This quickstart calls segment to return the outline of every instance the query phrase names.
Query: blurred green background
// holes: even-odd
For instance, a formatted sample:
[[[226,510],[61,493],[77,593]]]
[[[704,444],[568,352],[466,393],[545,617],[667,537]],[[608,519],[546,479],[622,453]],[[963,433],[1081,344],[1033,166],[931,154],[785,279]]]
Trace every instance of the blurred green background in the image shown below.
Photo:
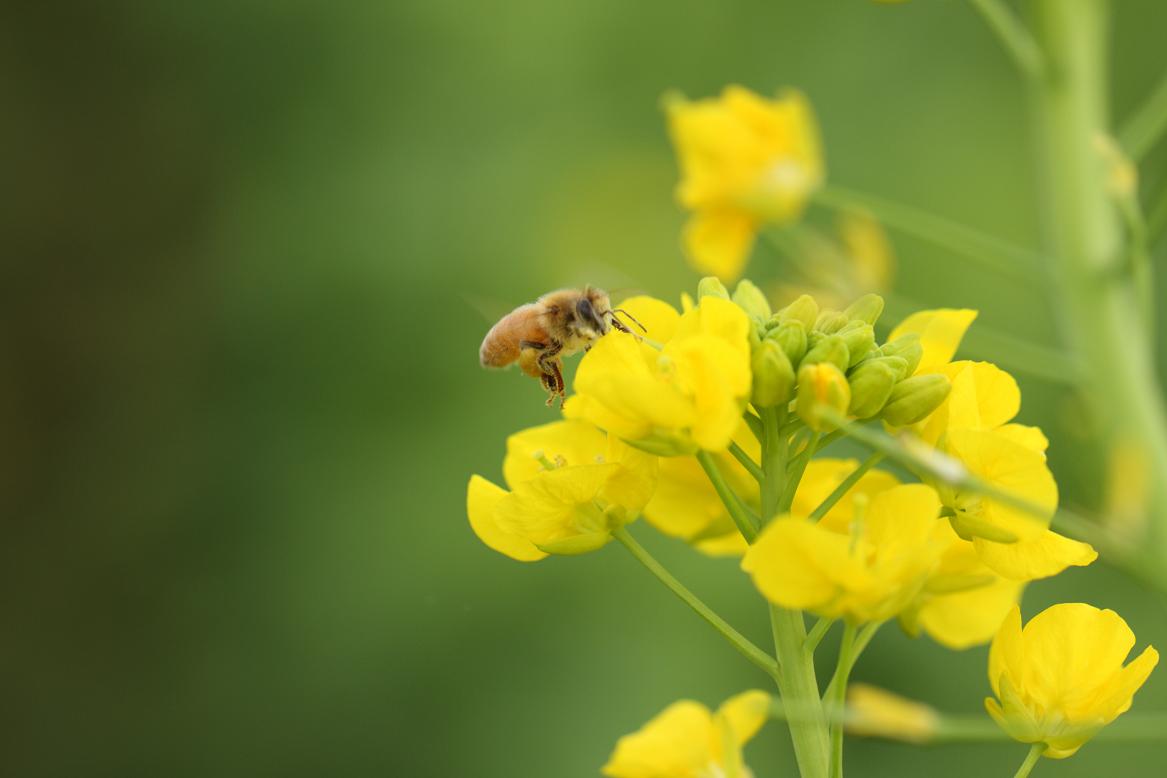
[[[475,352],[492,316],[558,286],[590,283],[673,298],[697,280],[679,255],[674,163],[656,103],[670,87],[703,97],[734,81],[766,93],[790,84],[807,92],[820,115],[832,181],[891,196],[1032,245],[1035,235],[1030,134],[1023,91],[992,36],[964,2],[929,0],[889,7],[856,0],[737,2],[573,0],[311,2],[307,1],[12,3],[0,10],[0,168],[5,174],[0,392],[3,425],[0,678],[5,704],[0,773],[15,776],[595,776],[615,741],[679,696],[713,703],[764,680],[619,549],[522,566],[485,549],[467,529],[463,489],[472,471],[497,479],[507,433],[555,418],[534,380],[479,370]],[[926,304],[979,307],[983,326],[1053,345],[1052,301],[928,246],[894,235],[901,295]],[[987,689],[984,648],[956,654],[887,628],[854,675],[954,711],[978,711]],[[1055,384],[1018,373],[1026,397],[1021,420],[1042,425],[1054,440],[1050,458],[1068,503],[1097,500],[1098,457],[1082,434],[1082,406]],[[849,776],[1011,775],[1025,750],[1018,745],[919,747],[849,742]],[[1163,606],[1137,584],[1100,564],[1029,587],[1024,615],[1066,598],[1119,609],[1143,642],[1167,645]],[[1115,2],[1114,113],[1125,116],[1164,70],[1159,0]],[[703,559],[639,526],[636,533],[699,592],[757,641],[767,634],[764,609],[732,561]],[[1096,743],[1042,775],[1163,775],[1162,746]],[[759,777],[794,774],[786,733],[772,723],[748,752]],[[1136,699],[1136,711],[1167,710],[1162,667]],[[1146,186],[1163,185],[1163,152],[1144,169]]]

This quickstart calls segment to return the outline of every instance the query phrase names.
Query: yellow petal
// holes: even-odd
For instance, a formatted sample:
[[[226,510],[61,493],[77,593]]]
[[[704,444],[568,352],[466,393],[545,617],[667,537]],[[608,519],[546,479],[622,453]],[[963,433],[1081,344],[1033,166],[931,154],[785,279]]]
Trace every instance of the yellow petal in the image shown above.
[[[913,333],[919,334],[924,354],[915,374],[924,374],[937,372],[952,359],[967,329],[977,315],[977,311],[965,309],[937,309],[917,312],[911,315],[893,330],[889,338],[889,342],[904,334]]]
[[[580,535],[590,535],[608,530],[608,518],[602,514],[594,502],[608,481],[620,466],[614,463],[582,465],[545,472],[536,478],[517,485],[514,491],[498,500],[493,516],[501,529],[527,539],[536,546],[543,549],[552,548],[555,543]]]
[[[799,517],[785,516],[771,521],[746,553],[742,562],[742,569],[751,574],[754,584],[770,602],[790,609],[823,611],[840,593],[840,578],[861,589],[867,584],[868,577],[861,564],[851,553],[850,542],[847,536],[832,532]]]
[[[989,681],[995,694],[1001,696],[1000,682],[1003,677],[1021,677],[1024,672],[1024,662],[1022,646],[1022,627],[1019,607],[1014,605],[1003,620],[990,646],[988,672]]]
[[[715,715],[724,719],[728,722],[735,743],[740,748],[753,738],[769,718],[771,697],[768,693],[758,690],[750,690],[737,695],[724,702]]]
[[[756,236],[757,225],[749,215],[740,211],[718,210],[699,212],[690,217],[683,231],[682,242],[687,257],[694,268],[701,273],[716,276],[726,282],[736,280],[743,272]]]
[[[798,515],[810,515],[859,465],[859,461],[852,459],[814,459],[809,462],[803,477],[798,486],[791,507],[791,513]],[[826,526],[844,533],[854,514],[853,502],[856,495],[864,495],[869,498],[899,484],[898,479],[892,474],[882,470],[874,469],[864,474],[861,478],[831,509],[820,521]]]
[[[1022,539],[1015,543],[997,543],[977,537],[973,542],[982,561],[987,566],[1001,576],[1017,581],[1031,581],[1056,575],[1070,566],[1087,566],[1097,558],[1097,554],[1091,545],[1064,537],[1048,529],[1036,537]]]
[[[494,512],[499,502],[507,495],[506,491],[482,477],[475,475],[469,481],[467,496],[467,511],[472,529],[482,542],[494,550],[519,561],[537,561],[544,558],[548,555],[539,550],[529,541],[524,538],[501,529],[495,521]]]
[[[997,434],[1034,451],[1044,454],[1048,448],[1049,441],[1040,428],[1013,423],[1002,426],[994,430]]]
[[[537,455],[551,462],[562,465],[593,464],[602,459],[607,447],[607,435],[592,424],[577,420],[564,420],[522,430],[507,437],[507,452],[503,465],[503,471],[506,482],[511,488],[544,472],[546,468]]]
[[[646,332],[644,336],[659,344],[665,343],[672,339],[681,316],[674,307],[665,302],[646,295],[639,295],[624,300],[616,307],[625,311],[644,326]],[[637,329],[634,324],[630,324],[630,328]]]
[[[1024,582],[996,578],[989,583],[964,591],[932,596],[916,615],[920,628],[940,644],[955,650],[960,650],[990,642],[1005,617],[1016,604],[1024,587]]]
[[[602,769],[603,774],[612,778],[658,778],[676,776],[694,776],[709,765],[713,757],[710,749],[713,730],[712,715],[705,706],[693,701],[683,700],[671,705],[636,732],[620,738],[608,762]]]

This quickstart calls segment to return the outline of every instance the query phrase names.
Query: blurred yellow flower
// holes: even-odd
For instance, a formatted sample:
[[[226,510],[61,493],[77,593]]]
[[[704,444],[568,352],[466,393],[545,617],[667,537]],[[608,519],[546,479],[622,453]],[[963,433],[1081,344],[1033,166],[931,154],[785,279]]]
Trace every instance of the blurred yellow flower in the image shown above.
[[[766,223],[780,223],[799,218],[809,196],[821,185],[824,173],[818,131],[809,105],[802,95],[794,91],[775,99],[766,99],[740,86],[727,86],[720,97],[693,101],[675,95],[665,100],[670,133],[676,150],[681,174],[676,196],[682,206],[692,212],[682,240],[691,263],[700,271],[733,281],[741,274],[760,226]]]
[[[764,724],[769,714],[770,696],[763,691],[751,690],[730,698],[715,713],[695,701],[683,700],[672,704],[636,732],[621,738],[602,773],[611,778],[752,778],[753,774],[743,762],[742,749]]]
[[[790,514],[809,516],[859,465],[858,460],[822,458],[810,460],[791,503]],[[855,514],[854,502],[856,498],[869,498],[900,484],[895,476],[885,471],[874,469],[865,473],[827,512],[820,521],[823,525],[844,533]]]
[[[922,703],[908,699],[871,685],[859,683],[850,685],[847,692],[847,711],[846,732],[860,736],[879,737],[915,743],[925,743],[934,736],[938,727],[939,717],[934,709]]]
[[[989,713],[1010,736],[1024,743],[1045,743],[1045,757],[1064,758],[1072,755],[1099,730],[1131,707],[1133,695],[1143,684],[1158,661],[1158,652],[1150,646],[1124,668],[1123,663],[1135,643],[1135,636],[1123,619],[1114,612],[1079,603],[1062,603],[1044,610],[1022,628],[1020,612],[1015,607],[1001,626],[991,646],[989,660],[989,680],[996,698],[986,698],[985,705]]]
[[[912,601],[937,563],[943,548],[937,537],[944,525],[937,521],[941,503],[935,491],[922,483],[896,486],[855,502],[855,515],[846,526],[814,522],[802,516],[785,515],[769,523],[743,558],[742,568],[751,574],[756,587],[771,602],[786,608],[811,611],[826,618],[843,618],[852,624],[884,620],[896,615]]]
[[[748,546],[697,460],[692,457],[669,457],[660,459],[658,484],[655,493],[643,512],[644,518],[662,533],[687,541],[701,552],[714,556],[741,555]],[[731,454],[724,452],[713,455],[719,469],[734,492],[755,510],[759,502],[759,484]],[[760,445],[743,420],[733,439],[756,463],[760,455]]]
[[[577,554],[597,549],[610,541],[610,531],[634,519],[652,497],[657,479],[657,458],[636,449],[582,421],[560,421],[519,432],[509,437],[503,470],[510,492],[475,474],[468,482],[467,509],[471,528],[487,546],[518,561],[536,561],[550,554]]]
[[[652,298],[638,297],[625,301],[621,306],[645,325],[653,344],[614,330],[600,339],[581,360],[574,381],[575,394],[567,400],[563,411],[568,418],[586,420],[646,451],[666,456],[726,450],[739,426],[751,391],[749,320],[745,312],[731,301],[705,295],[697,306],[680,315],[671,306]]]

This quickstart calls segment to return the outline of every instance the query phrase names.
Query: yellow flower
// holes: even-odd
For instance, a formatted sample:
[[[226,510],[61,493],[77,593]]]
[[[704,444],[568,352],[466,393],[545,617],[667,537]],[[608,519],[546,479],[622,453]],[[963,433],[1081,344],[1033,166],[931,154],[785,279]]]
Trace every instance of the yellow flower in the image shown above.
[[[808,464],[791,503],[791,514],[808,516],[860,465],[856,459],[812,459]],[[898,478],[883,470],[871,469],[832,506],[821,520],[822,525],[844,533],[855,514],[855,498],[868,499],[899,484]]]
[[[859,683],[850,685],[847,692],[847,717],[846,731],[857,736],[880,737],[915,743],[925,743],[934,736],[938,727],[939,716],[930,706],[908,699],[871,685]]]
[[[1062,603],[1044,610],[1022,628],[1020,612],[1015,607],[1000,627],[989,652],[989,680],[997,699],[987,698],[984,702],[989,713],[1010,736],[1024,743],[1045,743],[1044,756],[1061,759],[1072,755],[1099,730],[1130,708],[1134,693],[1141,687],[1158,661],[1158,652],[1150,646],[1124,668],[1123,663],[1135,643],[1135,636],[1123,619],[1114,612],[1079,603]]]
[[[645,519],[662,533],[690,542],[698,551],[714,556],[741,555],[746,549],[746,543],[700,465],[694,457],[669,457],[660,460],[658,484],[655,493],[643,512]],[[721,473],[731,487],[747,504],[756,509],[759,502],[759,488],[757,482],[731,454],[723,452],[713,455]],[[760,445],[743,420],[734,439],[756,462],[759,458]]]
[[[610,531],[634,519],[651,498],[657,481],[657,458],[632,448],[582,421],[560,421],[519,432],[509,437],[503,470],[510,492],[475,474],[470,479],[467,496],[467,511],[472,529],[487,546],[518,561],[536,561],[550,554],[576,554],[598,549],[611,539]]]
[[[685,699],[672,704],[636,732],[621,738],[608,762],[602,769],[603,774],[612,778],[749,778],[753,775],[742,759],[742,747],[752,739],[768,718],[770,696],[763,691],[751,690],[730,698],[715,713],[699,703]]]
[[[822,184],[823,168],[818,132],[808,102],[796,91],[770,101],[740,86],[727,86],[719,98],[690,101],[680,97],[670,98],[666,105],[669,127],[682,174],[676,193],[680,204],[693,213],[684,231],[683,242],[692,264],[701,272],[714,274],[726,281],[736,279],[742,272],[760,225],[768,222],[783,223],[799,217],[810,194]]]
[[[567,418],[584,419],[646,451],[666,456],[726,450],[738,428],[751,391],[749,319],[742,309],[730,301],[707,295],[692,309],[680,315],[664,302],[644,297],[632,298],[621,305],[648,328],[648,336],[663,349],[624,333],[612,332],[600,339],[581,360],[574,381],[575,393],[563,407]]]
[[[751,574],[755,585],[769,601],[785,608],[807,610],[828,618],[844,618],[853,623],[880,621],[894,616],[910,603],[935,565],[943,548],[937,541],[937,532],[944,527],[937,519],[941,504],[934,490],[920,483],[892,487],[871,497],[863,510],[864,497],[856,502],[856,516],[844,527],[831,522],[817,523],[798,515],[781,516],[768,524],[743,559],[742,568]]]
[[[1018,601],[1025,586],[1024,582],[1007,579],[999,575],[982,562],[974,543],[961,538],[943,521],[939,532],[946,540],[947,544],[937,566],[909,607],[899,614],[900,625],[910,634],[926,633],[935,641],[951,649],[959,650],[986,643],[991,640],[1005,616]]]
[[[951,361],[976,311],[944,309],[918,312],[907,318],[892,333],[891,339],[910,333],[919,335],[924,354],[915,374],[940,373],[949,378],[952,388],[944,404],[914,428],[924,441],[957,458],[980,480],[1044,508],[1043,514],[1036,516],[984,496],[938,485],[941,496],[957,534],[973,542],[980,560],[997,575],[1019,582],[1053,576],[1069,566],[1089,565],[1098,555],[1090,545],[1066,538],[1048,529],[1057,504],[1057,487],[1046,463],[1047,440],[1039,429],[1010,422],[1020,410],[1021,394],[1014,378],[990,362]],[[1010,587],[1000,582],[996,589],[998,608]]]

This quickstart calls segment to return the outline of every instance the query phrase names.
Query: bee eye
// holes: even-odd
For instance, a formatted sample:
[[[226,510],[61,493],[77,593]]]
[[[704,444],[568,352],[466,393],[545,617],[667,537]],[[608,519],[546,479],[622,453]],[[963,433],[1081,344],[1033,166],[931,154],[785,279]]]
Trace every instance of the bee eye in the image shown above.
[[[592,322],[595,318],[595,314],[592,306],[590,302],[587,298],[581,298],[576,307],[578,313],[581,320],[585,322]]]

